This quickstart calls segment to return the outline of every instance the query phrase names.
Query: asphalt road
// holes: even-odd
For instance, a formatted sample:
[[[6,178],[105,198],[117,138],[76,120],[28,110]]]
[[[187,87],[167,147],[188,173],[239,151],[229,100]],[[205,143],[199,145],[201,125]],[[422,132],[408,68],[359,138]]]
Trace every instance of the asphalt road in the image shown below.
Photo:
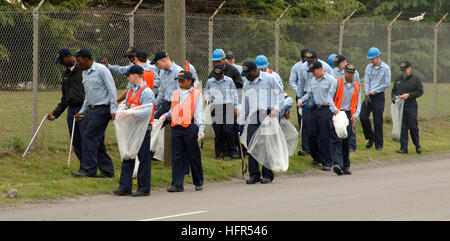
[[[450,154],[419,156],[410,154],[409,158],[386,161],[379,161],[352,165],[353,176],[338,176],[333,173],[314,170],[304,175],[279,177],[271,184],[245,185],[242,179],[224,183],[206,183],[202,192],[195,192],[192,185],[186,185],[184,193],[169,193],[164,190],[152,191],[151,196],[138,198],[107,195],[89,197],[0,209],[0,220],[143,220],[147,221],[158,220],[225,220],[229,221],[264,220],[441,220],[450,221]]]

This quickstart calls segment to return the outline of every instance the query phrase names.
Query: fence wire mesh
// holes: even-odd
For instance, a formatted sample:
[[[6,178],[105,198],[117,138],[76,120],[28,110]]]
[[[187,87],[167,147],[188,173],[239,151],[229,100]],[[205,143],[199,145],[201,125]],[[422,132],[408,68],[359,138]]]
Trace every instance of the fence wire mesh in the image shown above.
[[[44,5],[34,17],[33,12],[0,8],[0,151],[22,143],[26,145],[33,135],[33,40],[33,34],[37,32],[38,71],[37,122],[56,107],[61,97],[61,84],[63,67],[54,63],[58,49],[65,47],[74,52],[83,47],[91,49],[95,61],[101,62],[106,56],[111,64],[128,65],[129,61],[123,56],[132,41],[137,48],[148,51],[150,60],[157,50],[164,49],[164,12],[140,9],[132,16],[128,15],[133,9],[93,9],[78,11],[60,10]],[[262,54],[268,57],[271,69],[275,69],[276,50],[275,45],[275,20],[264,17],[242,17],[218,14],[213,21],[213,31],[209,32],[209,14],[186,14],[186,57],[195,67],[202,83],[206,82],[210,63],[208,39],[213,36],[213,49],[220,48],[234,51],[238,65],[247,60],[254,60],[256,56]],[[399,20],[392,26],[391,45],[392,56],[391,65],[393,79],[400,74],[398,66],[401,60],[406,59],[412,61],[414,71],[425,83],[425,94],[419,101],[419,113],[422,117],[431,115],[433,110],[434,24],[426,23],[415,23]],[[291,18],[281,20],[279,38],[279,73],[284,81],[285,89],[289,90],[288,83],[291,67],[300,60],[300,50],[305,47],[316,50],[320,59],[325,60],[331,53],[338,53],[341,20],[326,20]],[[381,50],[383,62],[387,62],[388,34],[388,22],[362,18],[352,18],[345,25],[343,35],[343,53],[349,61],[357,66],[360,76],[364,77],[364,69],[369,62],[366,58],[367,50],[374,45]],[[448,77],[450,73],[450,24],[444,23],[439,26],[438,36],[437,97],[437,114],[450,114],[446,105],[449,100],[450,86]],[[52,122],[44,123],[37,141],[63,149],[68,148],[69,136],[64,115]],[[113,74],[118,92],[125,88],[127,81],[125,77]],[[115,143],[113,124],[109,124],[106,142],[110,144]],[[38,16],[38,28],[32,27],[37,18]],[[134,27],[129,21],[134,18]]]

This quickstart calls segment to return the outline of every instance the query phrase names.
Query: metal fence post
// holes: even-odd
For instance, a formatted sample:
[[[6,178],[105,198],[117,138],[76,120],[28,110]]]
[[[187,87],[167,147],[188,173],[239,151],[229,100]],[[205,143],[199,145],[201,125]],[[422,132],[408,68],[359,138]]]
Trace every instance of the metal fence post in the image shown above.
[[[37,130],[38,99],[39,75],[39,10],[43,4],[45,0],[42,0],[39,4],[33,11],[33,76],[33,101],[32,124],[32,134]],[[36,142],[36,138],[33,144],[35,146]]]
[[[216,11],[213,14],[209,19],[209,30],[208,35],[209,39],[208,43],[209,47],[208,63],[208,75],[212,70],[213,66],[212,65],[212,61],[213,43],[213,36],[214,32],[213,29],[214,23],[213,25],[214,19],[215,17],[226,2],[227,1],[223,1]]]
[[[275,72],[279,73],[279,47],[280,29],[280,24],[281,20],[287,12],[291,6],[290,4],[283,12],[276,21],[275,24]]]
[[[338,54],[342,55],[343,44],[344,28],[345,23],[352,17],[357,10],[356,8],[352,13],[343,20],[340,25],[340,32],[339,43],[339,47]]]
[[[448,13],[446,13],[434,27],[434,65],[433,76],[434,94],[433,113],[436,117],[437,113],[437,71],[438,57],[437,59],[438,51],[438,29],[439,25],[443,22],[446,17],[447,17]]]
[[[387,62],[388,66],[391,66],[391,37],[392,27],[395,22],[400,16],[403,12],[402,10],[389,24],[388,26],[387,47]],[[386,101],[387,106],[386,107],[387,113],[390,113],[390,101]],[[388,100],[392,99],[391,98],[391,84],[388,88]]]
[[[143,1],[144,0],[140,0],[138,4],[135,7],[131,13],[127,14],[129,17],[129,47],[131,47],[135,45],[134,40],[135,24],[135,20],[134,15],[137,10]]]

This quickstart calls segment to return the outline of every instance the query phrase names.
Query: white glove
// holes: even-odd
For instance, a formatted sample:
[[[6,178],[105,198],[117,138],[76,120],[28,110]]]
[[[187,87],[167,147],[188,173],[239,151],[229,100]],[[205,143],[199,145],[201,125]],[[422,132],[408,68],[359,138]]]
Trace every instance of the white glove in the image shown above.
[[[198,141],[202,141],[200,140],[204,139],[204,132],[198,132]]]
[[[131,110],[121,110],[123,111],[118,111],[116,114],[116,118],[119,119],[123,119],[133,115],[133,111]]]
[[[159,119],[160,122],[164,122],[167,118],[165,114],[163,114]]]

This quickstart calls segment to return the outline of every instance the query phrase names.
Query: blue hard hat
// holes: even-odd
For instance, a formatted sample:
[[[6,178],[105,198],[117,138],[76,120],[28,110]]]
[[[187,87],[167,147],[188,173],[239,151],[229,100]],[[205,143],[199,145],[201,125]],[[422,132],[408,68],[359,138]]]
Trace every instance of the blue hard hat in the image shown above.
[[[315,106],[315,102],[313,97],[312,97],[302,105],[304,109],[312,110]]]
[[[257,66],[258,69],[264,69],[268,68],[269,64],[268,60],[265,55],[260,55],[256,57],[255,62]]]
[[[218,61],[223,59],[226,58],[226,55],[223,49],[215,49],[212,55],[212,60],[214,61]]]
[[[334,67],[334,63],[333,59],[338,55],[334,54],[333,54],[329,55],[329,56],[327,60],[327,62],[333,69],[335,66]]]
[[[370,59],[368,60],[372,59],[381,55],[381,53],[379,49],[375,47],[373,47],[369,49],[368,52],[367,59]]]

